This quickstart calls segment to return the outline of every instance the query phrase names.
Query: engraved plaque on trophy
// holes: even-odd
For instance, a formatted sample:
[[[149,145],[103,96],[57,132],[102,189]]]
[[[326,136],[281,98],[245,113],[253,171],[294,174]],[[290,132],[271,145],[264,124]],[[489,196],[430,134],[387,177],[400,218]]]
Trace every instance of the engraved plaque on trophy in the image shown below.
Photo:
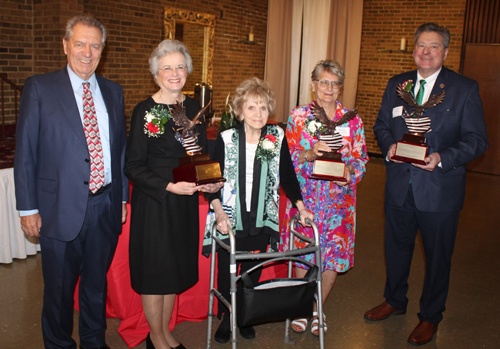
[[[341,154],[338,152],[343,148],[342,141],[343,137],[336,129],[336,127],[349,121],[357,115],[357,108],[344,114],[339,120],[335,121],[330,120],[322,107],[320,107],[315,100],[313,106],[311,109],[312,114],[325,126],[320,129],[316,130],[315,135],[319,140],[325,142],[333,152],[324,152],[323,155],[314,160],[313,168],[313,172],[310,177],[313,179],[347,182],[347,167],[341,158]]]
[[[220,166],[217,161],[211,161],[209,154],[201,154],[202,148],[197,143],[197,135],[193,131],[197,124],[201,123],[200,119],[203,117],[203,113],[210,103],[197,114],[193,120],[189,120],[186,115],[184,106],[177,102],[171,111],[174,122],[179,128],[176,131],[176,139],[182,144],[186,151],[187,156],[179,159],[179,167],[173,169],[173,175],[175,183],[183,181],[195,183],[198,185],[225,181],[221,174]]]
[[[315,159],[313,166],[313,172],[310,177],[310,178],[314,179],[336,181],[347,181],[346,176],[346,165],[341,159],[341,155],[338,151],[342,148],[342,137],[337,131],[333,135],[325,134],[318,134],[317,137],[322,141],[326,142],[333,152],[324,152],[323,155]]]
[[[430,131],[431,127],[431,121],[429,117],[422,116],[425,110],[433,107],[441,103],[445,97],[445,90],[440,93],[429,98],[427,102],[421,105],[416,104],[411,92],[406,90],[401,83],[397,88],[397,95],[404,100],[409,106],[414,108],[410,114],[403,108],[402,116],[407,126],[409,132],[403,135],[402,140],[396,143],[395,155],[392,156],[392,159],[400,161],[418,164],[422,165],[426,165],[425,159],[427,155],[427,149],[425,133]]]

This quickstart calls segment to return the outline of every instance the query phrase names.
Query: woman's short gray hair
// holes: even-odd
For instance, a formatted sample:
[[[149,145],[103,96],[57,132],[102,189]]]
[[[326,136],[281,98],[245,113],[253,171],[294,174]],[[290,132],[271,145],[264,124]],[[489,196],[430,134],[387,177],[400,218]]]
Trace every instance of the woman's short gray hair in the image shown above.
[[[107,35],[107,30],[104,24],[100,20],[95,18],[92,14],[84,14],[82,15],[78,15],[73,17],[69,19],[66,25],[66,29],[64,39],[68,42],[73,34],[73,29],[75,25],[79,23],[89,27],[95,27],[101,31],[102,37],[101,43],[103,48],[104,48]]]
[[[343,70],[341,66],[338,62],[331,60],[320,60],[316,65],[313,70],[311,74],[311,77],[312,81],[315,81],[323,71],[327,71],[337,76],[339,79],[340,84],[343,84],[345,77],[344,71]]]
[[[243,106],[250,98],[259,99],[267,104],[269,112],[269,115],[272,115],[274,111],[276,106],[276,102],[275,98],[274,93],[271,89],[269,83],[263,80],[254,77],[244,81],[236,88],[232,98],[232,105],[235,115],[241,120],[242,118]]]
[[[165,56],[173,53],[180,52],[184,56],[186,64],[187,73],[188,75],[193,71],[192,60],[188,48],[181,42],[177,40],[166,39],[161,42],[154,50],[151,55],[149,61],[149,68],[151,73],[155,78],[158,73],[160,68],[160,59]]]

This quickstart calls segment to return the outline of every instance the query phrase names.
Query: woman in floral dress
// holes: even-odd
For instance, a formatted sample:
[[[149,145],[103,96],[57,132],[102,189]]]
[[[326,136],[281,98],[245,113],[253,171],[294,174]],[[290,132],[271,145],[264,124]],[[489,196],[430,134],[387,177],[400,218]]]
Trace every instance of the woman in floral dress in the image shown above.
[[[330,120],[336,121],[349,111],[337,101],[344,78],[344,73],[339,63],[326,59],[317,63],[312,73],[312,88],[316,100],[308,105],[295,108],[289,118],[286,134],[292,159],[306,208],[314,214],[316,224],[319,229],[322,261],[323,291],[323,304],[333,288],[337,274],[345,272],[353,266],[356,218],[356,186],[366,173],[367,154],[363,124],[358,115],[335,129],[342,135],[342,148],[340,152],[347,169],[347,181],[336,181],[318,180],[310,178],[315,158],[331,150],[325,142],[318,140],[314,133],[321,124],[312,113],[314,103],[323,108]],[[284,222],[282,227],[280,250],[288,250],[289,227],[291,219],[297,212],[288,200]],[[292,323],[292,327],[295,332],[305,332],[309,319],[295,319]],[[296,265],[296,277],[302,277],[306,274],[307,265]],[[318,326],[317,313],[314,311],[311,332],[318,336]],[[298,230],[305,235],[313,237],[312,228],[299,226]],[[303,257],[307,261],[315,263],[314,253]],[[297,248],[303,247],[303,242],[295,241]]]

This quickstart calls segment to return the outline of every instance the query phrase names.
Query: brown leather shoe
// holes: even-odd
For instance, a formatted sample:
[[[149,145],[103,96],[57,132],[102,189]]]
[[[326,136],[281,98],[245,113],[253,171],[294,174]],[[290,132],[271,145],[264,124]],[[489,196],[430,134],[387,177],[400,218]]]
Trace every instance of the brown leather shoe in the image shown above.
[[[431,341],[434,335],[437,331],[438,325],[436,325],[426,321],[420,321],[419,323],[410,335],[407,341],[412,344],[417,346],[425,344]]]
[[[364,314],[364,316],[367,320],[374,321],[378,321],[383,320],[387,318],[392,315],[401,315],[406,313],[406,309],[401,310],[393,307],[388,303],[387,302],[383,302],[383,303],[376,307],[368,311]]]

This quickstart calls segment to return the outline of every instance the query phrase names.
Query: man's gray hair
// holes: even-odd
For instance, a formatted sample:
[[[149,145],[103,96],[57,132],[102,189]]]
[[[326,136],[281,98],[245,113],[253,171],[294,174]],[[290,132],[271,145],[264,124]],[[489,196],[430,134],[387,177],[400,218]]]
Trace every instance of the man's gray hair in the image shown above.
[[[66,30],[64,38],[68,42],[73,34],[73,29],[75,25],[79,23],[90,27],[94,27],[100,30],[102,35],[102,41],[101,43],[103,48],[104,48],[107,35],[107,30],[104,24],[100,20],[95,18],[92,14],[84,14],[75,16],[68,20],[66,27]]]
[[[415,32],[415,38],[414,36],[415,43],[416,45],[419,35],[423,32],[435,32],[441,35],[443,39],[442,40],[445,49],[447,49],[448,48],[451,37],[451,35],[448,29],[444,27],[442,27],[434,23],[426,23],[417,28]]]

